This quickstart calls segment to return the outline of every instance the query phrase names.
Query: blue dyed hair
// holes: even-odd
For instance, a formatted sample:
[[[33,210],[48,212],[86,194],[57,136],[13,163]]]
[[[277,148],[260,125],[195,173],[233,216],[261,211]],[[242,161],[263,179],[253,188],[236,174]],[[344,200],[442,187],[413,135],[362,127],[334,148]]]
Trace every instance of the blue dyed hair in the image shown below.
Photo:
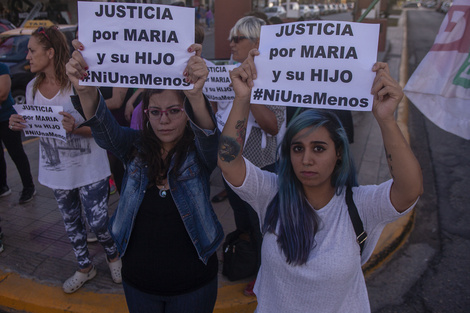
[[[331,181],[332,185],[335,189],[336,194],[340,194],[345,185],[357,186],[356,170],[350,153],[347,135],[338,117],[332,112],[325,110],[307,110],[292,120],[287,129],[284,137],[280,145],[278,168],[279,191],[268,207],[263,228],[263,233],[270,232],[276,234],[278,238],[277,241],[286,258],[287,263],[294,265],[301,265],[307,262],[310,252],[315,246],[315,235],[318,229],[318,219],[315,212],[307,201],[301,184],[294,172],[291,161],[290,154],[292,139],[302,130],[310,127],[314,130],[320,127],[325,127],[334,143],[336,152],[341,157],[333,171]]]

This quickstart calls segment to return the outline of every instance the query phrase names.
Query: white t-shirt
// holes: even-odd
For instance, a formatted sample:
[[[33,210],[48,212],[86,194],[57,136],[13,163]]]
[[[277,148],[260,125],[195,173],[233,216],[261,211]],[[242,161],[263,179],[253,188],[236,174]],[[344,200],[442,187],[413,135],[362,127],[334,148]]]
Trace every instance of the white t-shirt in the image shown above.
[[[39,153],[39,174],[38,180],[41,184],[53,189],[62,189],[69,190],[84,186],[101,180],[110,176],[110,169],[106,151],[98,146],[92,137],[87,137],[71,134],[67,134],[67,142],[51,138],[40,138]],[[74,108],[70,98],[73,93],[72,89],[66,90],[58,93],[51,99],[46,98],[37,90],[33,101],[32,91],[35,78],[27,85],[26,94],[26,103],[37,105],[62,105],[64,111],[70,113],[75,119],[77,125],[83,123],[84,119]]]
[[[392,179],[379,185],[368,185],[353,188],[353,198],[368,235],[362,257],[345,200],[345,188],[339,196],[335,194],[327,205],[316,212],[320,220],[319,229],[315,236],[316,245],[310,254],[306,264],[299,266],[289,265],[277,242],[277,237],[271,233],[266,233],[263,240],[261,265],[254,289],[258,302],[257,313],[285,312],[294,313],[318,312],[347,313],[357,313],[371,312],[364,278],[361,267],[371,255],[385,225],[410,211],[414,205],[405,212],[400,214],[395,210],[390,201],[390,191]],[[241,198],[249,203],[258,213],[261,223],[263,223],[267,207],[278,191],[278,182],[277,175],[259,169],[245,159],[247,167],[245,182],[239,187],[230,186]]]

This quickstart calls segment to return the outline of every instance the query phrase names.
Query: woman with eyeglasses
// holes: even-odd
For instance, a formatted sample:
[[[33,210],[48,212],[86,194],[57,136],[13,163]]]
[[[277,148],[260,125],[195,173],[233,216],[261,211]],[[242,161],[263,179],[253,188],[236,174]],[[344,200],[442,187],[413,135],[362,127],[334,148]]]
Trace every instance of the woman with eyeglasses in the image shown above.
[[[217,295],[218,260],[215,252],[223,239],[223,231],[210,202],[210,175],[216,166],[219,131],[209,103],[202,92],[208,73],[207,66],[201,57],[202,45],[192,44],[187,51],[191,54],[184,73],[186,81],[194,84],[193,89],[184,91],[170,90],[144,90],[143,95],[143,130],[136,130],[119,126],[112,117],[97,89],[79,85],[79,80],[86,76],[87,65],[79,51],[84,48],[79,41],[74,41],[73,45],[77,48],[67,66],[67,73],[76,90],[87,121],[98,144],[121,159],[126,166],[118,208],[110,221],[110,231],[118,247],[123,262],[122,273],[124,290],[129,312],[181,312],[208,313],[213,311]]]
[[[65,71],[65,65],[70,56],[68,43],[63,33],[56,27],[45,28],[41,27],[32,33],[28,46],[28,53],[26,59],[30,62],[31,72],[36,73],[36,77],[27,85],[26,94],[26,103],[38,106],[63,106],[62,118],[62,124],[67,133],[66,142],[52,138],[40,137],[39,182],[52,189],[64,221],[66,231],[78,262],[78,269],[73,276],[66,280],[63,285],[64,292],[69,293],[75,292],[87,281],[93,278],[97,273],[87,247],[87,235],[85,225],[81,215],[82,206],[90,228],[96,235],[106,254],[106,260],[109,266],[114,283],[121,283],[121,261],[115,244],[108,231],[108,178],[110,174],[106,151],[100,148],[92,139],[90,127],[78,127],[85,119],[75,110],[70,97],[73,93],[72,87]],[[19,131],[27,127],[22,116],[15,114],[10,117],[10,124],[13,130]]]
[[[261,168],[274,172],[274,166],[276,159],[277,138],[279,133],[285,124],[285,107],[264,105],[256,104],[252,104],[248,118],[247,135],[246,133],[247,140],[244,149],[244,156],[252,162]],[[247,16],[238,20],[230,32],[229,36],[232,59],[237,62],[242,63],[248,56],[249,51],[259,46],[261,27],[267,23],[263,20],[254,16]],[[254,240],[258,254],[258,263],[255,269],[259,266],[262,237],[259,228],[259,221],[257,216],[249,204],[242,200],[225,184],[225,189],[227,193],[228,199],[233,210],[237,231],[243,233],[247,234]],[[222,131],[229,114],[232,107],[233,101],[218,101],[216,115],[220,131]],[[253,295],[252,290],[254,282],[250,282],[245,291],[245,295]],[[256,271],[251,274],[255,275]]]

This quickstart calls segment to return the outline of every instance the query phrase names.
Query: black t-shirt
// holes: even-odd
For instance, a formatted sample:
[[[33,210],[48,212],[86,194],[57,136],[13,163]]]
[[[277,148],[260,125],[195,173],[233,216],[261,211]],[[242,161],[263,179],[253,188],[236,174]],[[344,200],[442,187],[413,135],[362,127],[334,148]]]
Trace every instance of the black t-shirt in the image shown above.
[[[122,259],[122,277],[126,283],[144,292],[159,295],[176,295],[190,292],[199,288],[210,282],[218,273],[218,260],[215,252],[209,259],[206,266],[198,257],[197,252],[187,232],[170,192],[168,190],[165,198],[159,197],[157,186],[152,186],[147,190],[142,203],[137,214],[126,252]]]

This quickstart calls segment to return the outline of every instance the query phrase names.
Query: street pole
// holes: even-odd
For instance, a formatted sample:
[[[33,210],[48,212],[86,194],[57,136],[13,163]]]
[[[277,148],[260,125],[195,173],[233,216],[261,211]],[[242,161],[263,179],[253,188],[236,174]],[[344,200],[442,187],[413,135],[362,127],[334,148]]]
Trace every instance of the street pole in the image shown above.
[[[369,6],[359,18],[357,21],[358,22],[362,22],[362,21],[375,6],[380,0],[373,0],[371,4]]]

